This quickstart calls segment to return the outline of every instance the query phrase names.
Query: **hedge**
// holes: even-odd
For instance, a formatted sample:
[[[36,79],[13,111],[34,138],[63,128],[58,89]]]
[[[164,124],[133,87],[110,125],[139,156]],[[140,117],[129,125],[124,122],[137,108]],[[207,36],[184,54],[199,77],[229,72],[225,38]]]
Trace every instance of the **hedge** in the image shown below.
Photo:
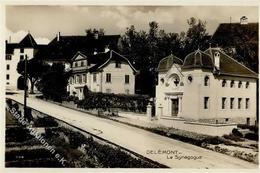
[[[149,101],[149,100],[148,96],[134,95],[124,95],[116,94],[110,93],[112,94],[104,93],[89,93],[84,100],[75,101],[79,108],[87,109],[99,109],[108,110],[111,108],[117,108],[125,111],[138,112],[146,112],[146,107]]]

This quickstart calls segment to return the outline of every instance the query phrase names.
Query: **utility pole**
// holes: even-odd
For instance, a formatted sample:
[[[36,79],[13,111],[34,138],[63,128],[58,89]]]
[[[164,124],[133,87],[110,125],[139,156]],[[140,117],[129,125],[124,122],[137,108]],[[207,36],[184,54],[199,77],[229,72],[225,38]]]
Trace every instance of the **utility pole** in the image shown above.
[[[24,117],[28,117],[26,116],[27,110],[27,55],[25,55],[25,58],[24,63],[25,61],[24,68]]]

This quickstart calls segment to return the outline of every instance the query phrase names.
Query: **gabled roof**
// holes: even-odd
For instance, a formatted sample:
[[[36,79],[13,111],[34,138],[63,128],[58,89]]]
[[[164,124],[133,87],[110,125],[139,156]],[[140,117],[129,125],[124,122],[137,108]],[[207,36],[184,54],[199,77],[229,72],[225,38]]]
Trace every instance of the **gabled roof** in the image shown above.
[[[30,33],[29,33],[20,41],[19,46],[22,48],[36,48],[37,47],[37,43],[36,42]]]
[[[204,52],[208,54],[212,57],[213,63],[214,61],[214,56],[213,56],[215,52],[219,52],[220,54],[220,66],[218,71],[216,72],[220,75],[227,75],[245,77],[258,78],[258,74],[253,71],[237,61],[223,52],[220,48],[210,48],[208,49]]]
[[[162,59],[159,63],[157,70],[159,72],[163,72],[167,71],[171,68],[173,64],[177,64],[182,65],[183,63],[183,61],[177,57],[172,54],[170,54],[170,55]]]
[[[92,63],[90,64],[96,64],[90,68],[89,71],[90,72],[96,72],[101,70],[108,65],[108,63],[112,60],[119,61],[123,61],[129,64],[129,65],[136,74],[137,71],[130,62],[127,58],[112,50],[109,51],[105,53],[95,54],[97,55],[88,56],[88,62]]]
[[[212,43],[221,47],[228,47],[236,45],[234,44],[237,43],[248,43],[246,42],[254,43],[258,45],[258,23],[250,23],[246,24],[234,23],[223,23],[219,25],[212,37]]]
[[[99,52],[104,52],[105,46],[109,45],[110,50],[111,49],[117,49],[117,45],[120,35],[106,35],[102,36],[99,36],[97,40],[93,37],[83,36],[63,36],[55,37],[45,48],[40,50],[36,55],[36,59],[37,58],[45,60],[66,61],[71,61],[71,60],[75,54],[79,51],[87,55],[93,55],[94,51]]]

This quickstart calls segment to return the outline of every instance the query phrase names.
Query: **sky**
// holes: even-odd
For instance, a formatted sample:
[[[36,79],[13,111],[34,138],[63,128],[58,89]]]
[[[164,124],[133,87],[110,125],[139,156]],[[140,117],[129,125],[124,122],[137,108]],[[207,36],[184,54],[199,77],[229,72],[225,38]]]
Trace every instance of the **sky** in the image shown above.
[[[123,34],[129,26],[134,25],[137,30],[146,30],[147,32],[149,22],[154,21],[159,22],[159,29],[163,29],[167,32],[179,33],[188,29],[187,19],[194,17],[207,22],[207,30],[209,34],[213,34],[217,27],[221,23],[229,23],[231,18],[231,22],[239,22],[241,16],[247,16],[249,22],[258,22],[258,7],[250,6],[67,6],[44,6],[36,5],[26,6],[23,5],[19,6],[6,6],[6,28],[7,30],[6,37],[9,41],[11,35],[11,42],[18,42],[29,32],[32,34],[38,43],[47,43],[55,37],[59,31],[62,35],[85,35],[85,29],[92,28],[104,28],[106,34]]]

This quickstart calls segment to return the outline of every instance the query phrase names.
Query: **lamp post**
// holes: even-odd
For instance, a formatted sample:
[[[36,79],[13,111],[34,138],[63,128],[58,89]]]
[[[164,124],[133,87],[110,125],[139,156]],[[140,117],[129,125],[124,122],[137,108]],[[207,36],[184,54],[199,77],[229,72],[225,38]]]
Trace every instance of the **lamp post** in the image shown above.
[[[25,58],[24,63],[25,61],[24,68],[24,117],[26,117],[27,109],[27,55],[25,55]]]

